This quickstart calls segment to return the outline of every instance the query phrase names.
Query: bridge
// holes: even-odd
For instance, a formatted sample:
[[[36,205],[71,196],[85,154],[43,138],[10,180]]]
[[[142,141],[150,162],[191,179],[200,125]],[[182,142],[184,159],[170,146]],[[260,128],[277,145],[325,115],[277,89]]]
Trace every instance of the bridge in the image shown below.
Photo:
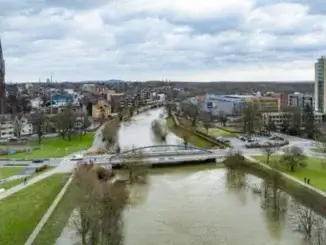
[[[148,146],[136,148],[131,149],[123,151],[118,154],[97,156],[85,156],[84,158],[86,161],[91,160],[96,164],[109,164],[115,167],[118,167],[129,162],[141,162],[145,164],[150,164],[154,166],[159,165],[172,165],[188,163],[204,162],[211,161],[209,162],[215,161],[219,159],[223,160],[229,151],[219,149],[218,151],[214,150],[210,150],[197,147],[190,145],[187,146],[183,145],[156,145],[152,146]]]

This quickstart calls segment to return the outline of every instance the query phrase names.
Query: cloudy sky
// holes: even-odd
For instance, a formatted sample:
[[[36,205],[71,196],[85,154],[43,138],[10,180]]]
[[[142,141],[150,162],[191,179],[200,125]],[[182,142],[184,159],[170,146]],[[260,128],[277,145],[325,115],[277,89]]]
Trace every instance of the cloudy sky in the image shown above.
[[[313,63],[320,56],[326,54],[326,6],[323,0],[146,0],[0,0],[0,32],[7,71],[7,81],[15,82],[45,80],[52,72],[54,81],[69,80],[74,81],[94,79],[109,79],[113,78],[131,80],[168,79],[173,80],[206,81],[233,80],[314,80]]]

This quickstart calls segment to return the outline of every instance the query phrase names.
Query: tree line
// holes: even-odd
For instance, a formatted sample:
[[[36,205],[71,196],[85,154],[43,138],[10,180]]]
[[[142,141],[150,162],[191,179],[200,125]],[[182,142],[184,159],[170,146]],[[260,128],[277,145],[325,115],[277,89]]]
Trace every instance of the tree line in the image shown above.
[[[64,139],[71,141],[72,135],[79,134],[81,137],[86,134],[87,130],[91,124],[91,123],[86,113],[82,112],[76,112],[71,104],[67,104],[58,114],[52,115],[47,114],[41,110],[35,112],[27,115],[20,113],[16,113],[13,117],[13,125],[15,138],[16,136],[19,141],[21,139],[23,127],[24,125],[23,118],[29,121],[33,128],[33,133],[38,135],[38,142],[41,143],[43,136],[48,133],[57,133]]]

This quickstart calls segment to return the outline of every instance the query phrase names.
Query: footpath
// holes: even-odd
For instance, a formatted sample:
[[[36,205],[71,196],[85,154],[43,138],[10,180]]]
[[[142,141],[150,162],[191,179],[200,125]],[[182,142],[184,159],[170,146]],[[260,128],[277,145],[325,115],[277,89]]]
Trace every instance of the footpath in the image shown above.
[[[0,200],[1,200],[24,189],[29,186],[33,185],[33,184],[38,182],[54,174],[57,171],[54,169],[47,171],[29,180],[28,180],[26,184],[22,183],[11,188],[5,191],[0,194]]]
[[[31,234],[25,243],[25,245],[32,245],[38,235],[48,220],[59,203],[70,185],[74,177],[71,175],[67,182],[55,199],[40,221]]]
[[[278,170],[272,168],[265,164],[264,164],[257,160],[247,155],[243,156],[248,160],[256,164],[257,164],[262,167],[271,171],[277,172],[282,176],[288,179],[305,187],[312,191],[313,191],[324,197],[326,197],[326,192],[322,191],[321,190],[316,188],[293,177],[285,173]]]

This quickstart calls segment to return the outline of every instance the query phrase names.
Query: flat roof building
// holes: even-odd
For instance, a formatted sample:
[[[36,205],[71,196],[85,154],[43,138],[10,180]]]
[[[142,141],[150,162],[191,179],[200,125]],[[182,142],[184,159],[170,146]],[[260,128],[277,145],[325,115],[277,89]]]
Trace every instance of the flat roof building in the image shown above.
[[[0,41],[0,114],[4,114],[5,104],[5,61],[3,57],[2,47],[1,42],[1,38]]]

